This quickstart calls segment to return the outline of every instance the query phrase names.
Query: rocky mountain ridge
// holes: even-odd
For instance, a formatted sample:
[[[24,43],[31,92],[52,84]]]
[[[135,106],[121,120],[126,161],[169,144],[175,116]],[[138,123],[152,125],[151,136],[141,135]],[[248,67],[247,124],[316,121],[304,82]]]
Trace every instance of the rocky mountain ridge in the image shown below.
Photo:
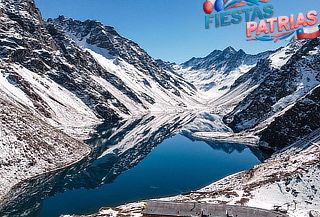
[[[186,62],[180,65],[181,69],[176,71],[188,81],[196,86],[199,91],[210,101],[211,100],[216,99],[222,96],[229,91],[232,85],[240,76],[244,74],[256,65],[259,60],[267,57],[275,51],[268,51],[260,53],[255,55],[247,54],[241,49],[238,51],[231,47],[227,47],[226,49],[222,50],[215,50],[205,57],[201,58],[193,58]]]
[[[277,52],[266,59],[261,60],[257,65],[246,74],[241,77],[237,80],[232,88],[234,88],[248,81],[248,87],[255,87],[235,108],[232,112],[226,115],[224,119],[227,124],[237,132],[251,128],[264,121],[294,104],[300,99],[306,95],[314,88],[320,84],[320,69],[318,65],[319,59],[319,39],[303,41],[298,41],[287,46]]]

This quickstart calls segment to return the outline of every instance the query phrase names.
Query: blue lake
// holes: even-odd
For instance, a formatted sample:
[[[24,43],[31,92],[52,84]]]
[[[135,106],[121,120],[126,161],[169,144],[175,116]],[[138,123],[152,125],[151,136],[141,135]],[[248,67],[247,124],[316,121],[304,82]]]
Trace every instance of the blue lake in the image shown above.
[[[67,214],[85,214],[97,211],[100,207],[107,206],[113,206],[128,202],[149,198],[168,196],[190,191],[204,186],[227,175],[243,170],[248,169],[260,162],[254,154],[247,147],[241,152],[235,151],[230,154],[220,150],[216,150],[212,148],[206,143],[202,141],[193,141],[181,135],[176,135],[171,138],[167,139],[160,144],[143,160],[135,167],[123,173],[116,178],[113,183],[106,184],[98,188],[89,190],[85,189],[78,189],[56,194],[54,197],[50,197],[44,201],[40,216],[43,217],[55,217],[62,213]]]
[[[211,131],[224,130],[215,127],[222,125],[217,124],[217,117],[209,114],[197,116],[180,114],[176,116],[167,115],[162,117],[148,116],[136,119],[103,124],[97,128],[97,132],[87,143],[95,149],[89,158],[73,167],[57,173],[35,179],[22,184],[14,191],[8,201],[0,205],[0,215],[5,214],[9,216],[44,217],[57,217],[63,214],[90,214],[96,212],[102,207],[109,207],[139,200],[171,196],[196,190],[224,177],[240,171],[249,169],[258,164],[267,157],[264,153],[257,149],[240,144],[233,144],[204,141],[195,139],[191,136],[192,132],[203,130]]]

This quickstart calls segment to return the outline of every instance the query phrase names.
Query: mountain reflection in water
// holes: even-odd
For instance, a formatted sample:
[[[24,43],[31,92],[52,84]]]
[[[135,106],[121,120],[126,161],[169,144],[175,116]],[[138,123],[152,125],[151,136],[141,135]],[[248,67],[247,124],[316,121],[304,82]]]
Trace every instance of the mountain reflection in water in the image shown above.
[[[195,139],[191,136],[192,132],[201,131],[226,131],[230,130],[221,122],[218,116],[207,113],[196,114],[188,113],[178,113],[180,114],[148,115],[139,118],[105,123],[97,127],[97,131],[87,143],[93,147],[93,151],[89,157],[77,165],[62,171],[22,183],[13,190],[10,196],[0,206],[0,215],[17,216],[53,217],[62,214],[83,214],[96,211],[100,206],[113,206],[139,199],[144,199],[162,196],[167,196],[184,192],[194,190],[231,173],[246,169],[269,157],[259,150],[245,145],[214,142],[206,141],[207,145],[203,146],[204,141]],[[226,154],[230,156],[229,163],[236,159],[244,163],[238,167],[231,166],[214,174],[205,171],[215,167],[215,162],[223,162]],[[187,176],[194,169],[199,170],[197,177]],[[156,175],[144,174],[142,173],[151,173],[154,169],[158,170]],[[179,184],[186,177],[188,181]],[[211,153],[208,149],[217,150]],[[140,179],[136,177],[146,175]],[[127,192],[130,187],[132,192]],[[166,155],[166,159],[161,158]],[[159,180],[162,176],[164,180]]]

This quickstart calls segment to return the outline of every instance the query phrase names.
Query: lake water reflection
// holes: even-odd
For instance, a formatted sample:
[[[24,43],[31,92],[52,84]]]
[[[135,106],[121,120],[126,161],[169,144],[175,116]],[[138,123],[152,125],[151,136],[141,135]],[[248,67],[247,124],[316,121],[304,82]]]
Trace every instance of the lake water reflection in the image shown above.
[[[133,201],[144,199],[169,196],[198,189],[214,181],[233,173],[248,169],[261,162],[267,156],[258,150],[244,145],[203,141],[192,138],[191,133],[197,131],[228,131],[227,127],[223,126],[218,116],[205,113],[198,114],[180,113],[181,114],[149,115],[140,118],[111,123],[105,123],[97,128],[97,132],[87,143],[94,147],[94,152],[87,160],[67,170],[22,184],[5,203],[0,206],[0,212],[15,216],[56,217],[62,214],[88,214],[96,211],[102,206],[114,206]]]

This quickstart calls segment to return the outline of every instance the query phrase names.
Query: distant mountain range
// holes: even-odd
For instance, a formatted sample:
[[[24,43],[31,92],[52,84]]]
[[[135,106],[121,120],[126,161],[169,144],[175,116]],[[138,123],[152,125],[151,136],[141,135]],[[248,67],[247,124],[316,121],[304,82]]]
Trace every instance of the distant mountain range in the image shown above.
[[[178,70],[179,74],[183,77],[189,82],[195,85],[198,90],[203,95],[208,99],[213,99],[221,96],[229,90],[231,86],[239,77],[247,72],[256,65],[259,60],[267,57],[275,51],[269,51],[261,53],[254,55],[247,54],[241,49],[237,51],[233,47],[228,47],[222,51],[220,50],[215,50],[207,56],[203,58],[193,58],[186,62],[182,64],[180,70]]]

